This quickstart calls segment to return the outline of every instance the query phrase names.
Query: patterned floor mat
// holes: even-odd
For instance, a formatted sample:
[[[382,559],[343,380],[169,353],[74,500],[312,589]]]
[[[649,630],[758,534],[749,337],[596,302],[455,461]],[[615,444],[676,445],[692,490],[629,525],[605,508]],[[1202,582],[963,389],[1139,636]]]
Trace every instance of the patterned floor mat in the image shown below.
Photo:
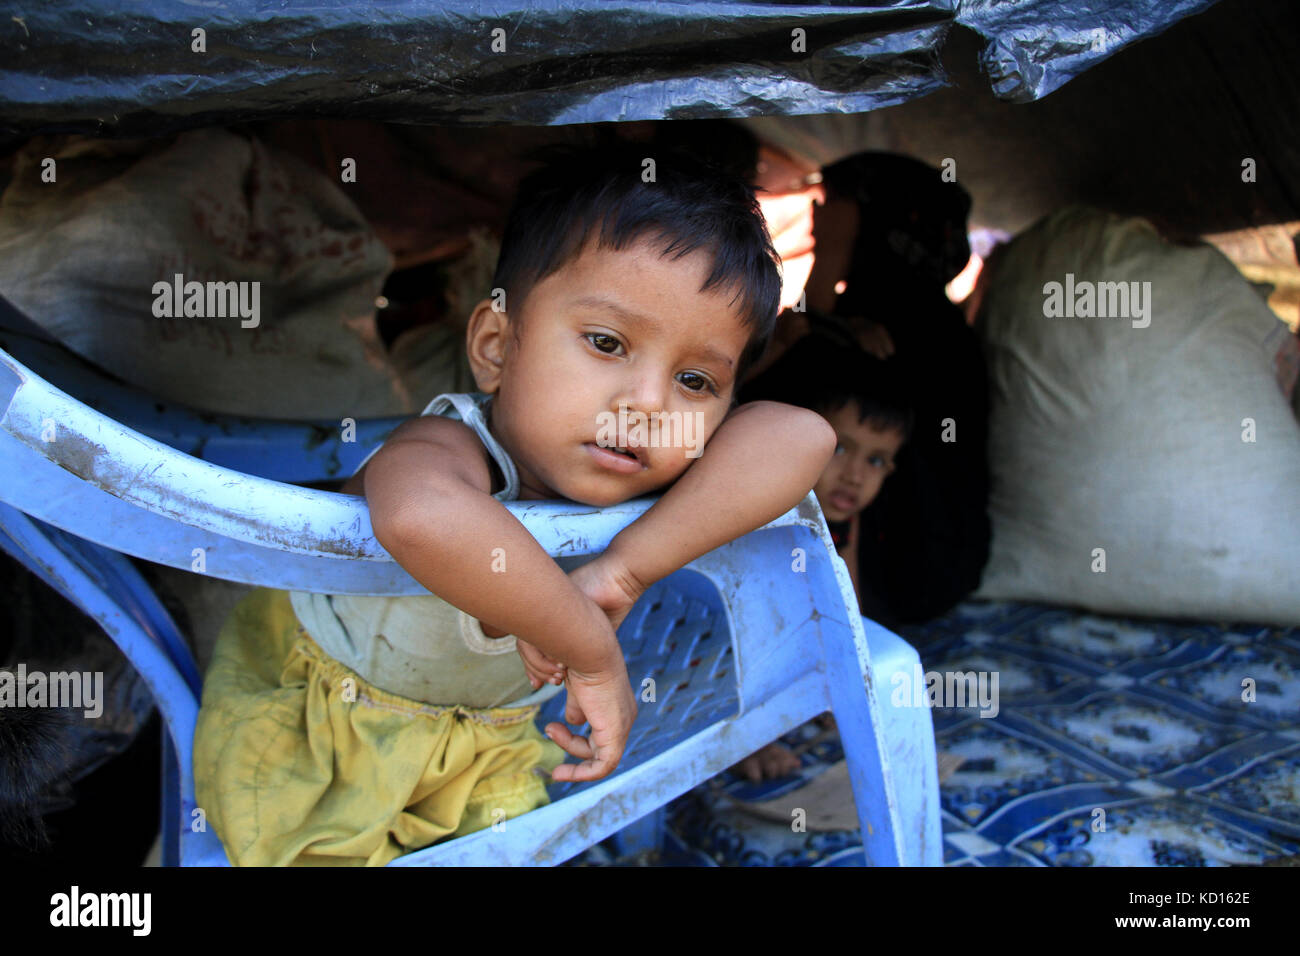
[[[919,651],[927,672],[984,671],[998,676],[997,716],[981,717],[978,708],[934,708],[937,749],[965,760],[941,787],[945,864],[955,866],[1214,866],[1275,863],[1300,853],[1300,628],[1110,619],[1057,608],[1007,602],[966,602],[941,619],[902,632]],[[789,824],[760,819],[736,804],[779,797],[803,786],[843,758],[836,739],[807,748],[799,777],[755,785],[726,773],[670,804],[668,847],[659,863],[685,865],[858,865],[858,831],[794,832]],[[811,723],[784,738],[792,747],[813,737],[819,729]]]

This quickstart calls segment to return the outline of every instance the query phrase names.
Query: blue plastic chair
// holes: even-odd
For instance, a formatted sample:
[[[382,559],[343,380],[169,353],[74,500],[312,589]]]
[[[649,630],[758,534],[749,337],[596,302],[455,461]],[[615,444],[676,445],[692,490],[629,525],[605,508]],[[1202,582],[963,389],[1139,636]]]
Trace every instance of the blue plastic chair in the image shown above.
[[[919,657],[903,640],[858,615],[850,579],[834,549],[816,500],[811,497],[763,528],[711,552],[653,587],[635,606],[619,632],[634,685],[653,679],[656,699],[642,703],[619,771],[602,781],[553,787],[554,803],[503,824],[403,856],[392,865],[532,865],[560,863],[618,832],[630,848],[655,842],[666,803],[824,710],[834,712],[843,741],[868,865],[940,864],[937,770],[930,711],[889,705],[890,674],[911,671]],[[374,539],[364,499],[285,484],[185,454],[69,396],[8,353],[0,353],[0,546],[99,622],[147,680],[168,726],[164,747],[164,864],[225,865],[225,852],[195,806],[190,752],[202,683],[185,639],[125,554],[191,571],[201,555],[208,576],[268,587],[329,593],[426,594]],[[604,510],[560,502],[512,502],[506,506],[563,567],[598,553],[654,502],[642,499]],[[140,410],[154,404],[128,387],[107,383],[34,336],[12,332],[23,320],[0,298],[0,340],[97,394],[105,408]],[[223,454],[265,457],[265,442],[312,434],[310,425],[271,425],[230,419],[220,423],[229,438]],[[375,440],[292,466],[310,481],[323,461],[359,462]],[[186,414],[205,426],[218,419],[180,410],[158,429],[184,444]],[[541,719],[555,719],[562,704],[558,697]],[[393,425],[368,424],[372,436]],[[239,439],[241,425],[256,441]]]

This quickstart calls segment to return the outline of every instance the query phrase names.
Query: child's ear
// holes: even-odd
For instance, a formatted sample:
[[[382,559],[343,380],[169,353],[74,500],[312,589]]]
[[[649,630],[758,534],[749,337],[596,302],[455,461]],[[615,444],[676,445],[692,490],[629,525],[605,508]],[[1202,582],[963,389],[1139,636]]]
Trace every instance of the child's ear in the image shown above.
[[[504,365],[507,339],[512,333],[508,313],[494,308],[494,300],[488,297],[477,304],[469,320],[467,330],[467,343],[468,361],[479,391],[491,394],[498,390]]]

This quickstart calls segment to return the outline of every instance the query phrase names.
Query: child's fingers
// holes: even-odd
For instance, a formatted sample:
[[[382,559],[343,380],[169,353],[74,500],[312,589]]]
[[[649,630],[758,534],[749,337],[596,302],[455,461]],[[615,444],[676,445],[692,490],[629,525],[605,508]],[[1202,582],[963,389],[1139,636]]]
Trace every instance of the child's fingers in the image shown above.
[[[593,751],[586,737],[576,735],[563,724],[559,722],[551,722],[545,728],[545,734],[568,754],[581,760],[590,760],[593,756]]]
[[[586,738],[574,734],[562,724],[557,722],[546,725],[546,733],[554,742],[572,756],[582,759],[580,764],[560,764],[552,773],[552,779],[558,782],[582,782],[600,779],[608,775],[617,765],[621,752],[612,755],[598,754]]]
[[[553,661],[536,648],[523,642],[517,642],[517,650],[526,664],[540,671],[546,670],[554,665]]]
[[[517,641],[517,649],[531,684],[537,689],[543,683],[562,683],[566,675],[565,665],[555,661],[533,646],[522,641]]]
[[[525,670],[530,682],[534,684],[534,689],[547,682],[558,682],[557,677],[562,679],[562,675],[547,669],[540,669],[525,661]]]
[[[586,723],[587,719],[583,710],[576,698],[570,687],[566,697],[565,714],[565,720],[569,725],[580,726]]]
[[[523,661],[527,678],[536,691],[544,681],[543,675],[524,657]]]
[[[528,669],[531,675],[535,677],[541,683],[562,683],[565,676],[565,672],[562,665],[556,668],[553,668],[549,666],[540,668],[535,666]]]
[[[583,762],[579,764],[560,764],[552,774],[552,779],[557,782],[584,782],[601,779],[609,774],[615,767],[609,761],[597,759]]]

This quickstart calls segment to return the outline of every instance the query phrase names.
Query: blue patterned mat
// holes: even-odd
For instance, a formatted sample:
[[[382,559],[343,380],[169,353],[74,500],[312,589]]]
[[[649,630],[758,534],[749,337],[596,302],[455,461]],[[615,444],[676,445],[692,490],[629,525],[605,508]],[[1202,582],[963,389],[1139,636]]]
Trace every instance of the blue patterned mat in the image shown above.
[[[1300,629],[1115,619],[1037,605],[971,601],[925,626],[908,628],[901,635],[918,648],[926,670],[996,672],[999,677],[999,713],[982,719],[977,709],[933,709],[938,750],[965,757],[965,762],[941,788],[945,863],[956,866],[1214,866],[1264,863],[1300,852]],[[843,756],[834,738],[805,751],[801,777],[755,785],[724,774],[670,804],[668,850],[659,862],[682,865],[857,865],[858,832],[794,833],[788,824],[764,821],[736,807],[733,800],[766,800],[799,788]],[[792,745],[809,738],[819,729],[809,724],[784,738]]]

